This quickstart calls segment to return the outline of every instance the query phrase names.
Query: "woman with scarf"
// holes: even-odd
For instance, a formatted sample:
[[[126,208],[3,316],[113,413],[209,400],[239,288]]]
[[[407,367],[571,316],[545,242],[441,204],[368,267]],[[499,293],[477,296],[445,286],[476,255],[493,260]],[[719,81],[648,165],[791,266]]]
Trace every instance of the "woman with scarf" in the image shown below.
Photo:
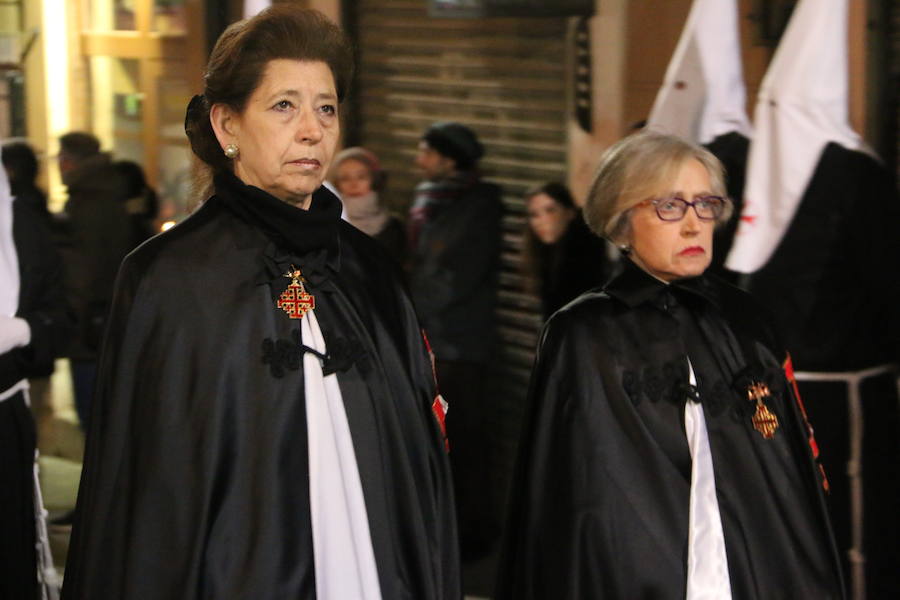
[[[54,360],[63,350],[73,327],[73,317],[60,287],[63,275],[60,260],[43,216],[23,201],[13,199],[5,171],[0,168],[0,598],[33,599],[38,597],[39,583],[53,589],[56,584],[52,561],[49,556],[44,519],[35,509],[41,505],[35,470],[35,425],[29,407],[29,378],[47,376],[53,372]]]
[[[367,149],[360,147],[351,147],[340,152],[336,155],[332,169],[332,180],[341,197],[344,207],[347,220],[353,225],[382,244],[389,253],[398,263],[402,263],[405,255],[406,241],[405,229],[401,220],[390,212],[384,204],[383,194],[385,187],[387,175],[381,168],[377,157]]]
[[[708,151],[675,137],[645,131],[615,144],[604,154],[584,210],[588,226],[622,248],[624,270],[600,291],[588,292],[552,317],[543,331],[530,394],[497,598],[620,599],[735,599],[843,598],[841,574],[822,494],[827,483],[815,460],[815,444],[794,387],[790,361],[750,296],[704,273],[710,263],[714,227],[729,217],[721,166]]]
[[[283,2],[229,27],[219,39],[208,62],[205,91],[189,104],[185,128],[194,152],[209,167],[211,195],[185,222],[146,242],[123,262],[100,367],[97,404],[90,431],[63,596],[69,599],[316,598],[320,600],[419,598],[456,600],[460,595],[450,475],[430,360],[410,303],[392,261],[376,242],[341,220],[341,202],[321,186],[339,140],[339,107],[352,76],[352,53],[341,31],[320,13]]]

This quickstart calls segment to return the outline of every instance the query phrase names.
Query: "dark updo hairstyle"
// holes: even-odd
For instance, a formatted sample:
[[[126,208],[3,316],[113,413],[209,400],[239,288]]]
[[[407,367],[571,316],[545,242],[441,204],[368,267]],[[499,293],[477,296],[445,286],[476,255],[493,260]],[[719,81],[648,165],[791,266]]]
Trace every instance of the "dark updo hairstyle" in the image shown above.
[[[33,186],[38,175],[38,160],[33,148],[25,141],[18,138],[2,143],[2,164],[10,173],[10,183],[14,196],[17,186]]]
[[[212,173],[232,170],[232,161],[225,156],[210,122],[210,108],[215,104],[225,104],[238,114],[242,113],[249,98],[260,84],[267,64],[274,59],[283,59],[324,62],[329,66],[334,78],[339,103],[343,101],[348,92],[353,73],[353,55],[349,42],[339,27],[318,11],[303,8],[294,3],[279,3],[266,8],[254,17],[231,24],[219,38],[210,56],[204,78],[206,87],[202,95],[194,97],[188,107],[185,123],[185,129],[193,151],[208,167],[197,173],[197,187],[206,196],[210,190]]]
[[[541,283],[542,274],[548,267],[554,255],[553,249],[549,247],[538,239],[531,227],[527,214],[527,203],[536,196],[543,194],[548,196],[565,209],[569,209],[577,213],[579,210],[568,187],[558,182],[551,182],[533,187],[526,191],[524,198],[526,202],[526,216],[523,249],[523,259],[521,263],[521,273],[523,280],[524,288],[531,293],[536,293]],[[580,214],[575,214],[576,218],[580,218]]]

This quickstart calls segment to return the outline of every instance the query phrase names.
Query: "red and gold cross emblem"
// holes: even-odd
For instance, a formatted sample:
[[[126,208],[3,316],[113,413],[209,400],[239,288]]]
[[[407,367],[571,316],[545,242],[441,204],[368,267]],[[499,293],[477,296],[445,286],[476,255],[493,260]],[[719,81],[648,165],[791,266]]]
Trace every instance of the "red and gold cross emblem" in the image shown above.
[[[772,439],[779,426],[777,416],[768,409],[764,402],[764,398],[771,398],[771,394],[768,387],[765,383],[752,383],[748,388],[748,400],[756,402],[756,410],[751,419],[754,428],[762,435],[764,439]]]
[[[301,271],[292,265],[291,270],[283,276],[290,278],[291,282],[288,286],[281,294],[276,304],[277,307],[285,311],[290,319],[302,319],[308,311],[315,309],[315,297],[305,291]]]

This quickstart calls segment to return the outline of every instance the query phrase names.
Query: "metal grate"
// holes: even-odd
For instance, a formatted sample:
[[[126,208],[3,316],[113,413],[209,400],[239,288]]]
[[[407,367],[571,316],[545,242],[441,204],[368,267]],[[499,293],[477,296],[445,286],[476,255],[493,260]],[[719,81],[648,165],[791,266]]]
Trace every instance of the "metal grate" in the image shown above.
[[[481,165],[487,179],[503,186],[505,208],[501,289],[497,314],[502,352],[490,384],[493,400],[485,415],[497,432],[499,477],[505,479],[515,446],[522,401],[526,393],[540,322],[538,300],[522,291],[519,269],[524,221],[523,192],[531,186],[551,180],[566,181],[566,44],[567,20],[563,18],[517,18],[461,19],[429,18],[425,0],[359,0],[353,15],[360,55],[355,108],[359,142],[374,151],[390,174],[386,200],[400,215],[405,214],[419,178],[412,165],[418,141],[428,125],[437,120],[455,120],[474,128],[487,151]]]

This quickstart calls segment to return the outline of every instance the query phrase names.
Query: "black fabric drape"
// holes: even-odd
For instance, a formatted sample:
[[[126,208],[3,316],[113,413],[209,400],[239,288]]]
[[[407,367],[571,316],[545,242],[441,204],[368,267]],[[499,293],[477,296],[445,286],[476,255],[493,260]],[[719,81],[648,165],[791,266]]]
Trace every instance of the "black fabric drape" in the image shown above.
[[[895,273],[900,260],[900,196],[888,170],[875,157],[831,143],[825,147],[787,231],[767,264],[749,277],[748,290],[770,310],[798,371],[829,372],[856,371],[891,363],[900,365],[900,278]],[[900,402],[892,373],[862,383],[864,412],[861,431],[866,449],[859,472],[865,481],[863,519],[866,529],[863,547],[868,594],[877,597],[896,595],[900,560],[900,522],[896,508],[900,503]],[[849,533],[854,518],[846,500],[850,495],[846,461],[848,454],[848,386],[843,383],[800,383],[810,414],[814,415],[818,438],[834,491],[831,516],[838,534],[842,556],[850,550]]]
[[[33,490],[33,466],[36,441],[34,423],[29,409],[26,405],[23,392],[19,393],[0,403],[0,478],[0,553],[0,600],[36,600],[38,595],[35,513]]]
[[[430,365],[410,302],[402,290],[399,274],[376,243],[339,219],[335,198],[323,188],[314,195],[310,212],[288,221],[279,220],[277,200],[239,182],[218,180],[216,195],[184,223],[146,243],[123,263],[99,376],[98,400],[90,431],[64,590],[65,599],[314,598],[315,588],[308,492],[308,456],[299,321],[289,319],[274,301],[290,280],[282,275],[294,264],[303,271],[329,351],[324,368],[337,373],[359,467],[383,598],[455,599],[461,596],[449,467],[441,435],[431,410],[434,391]]]

